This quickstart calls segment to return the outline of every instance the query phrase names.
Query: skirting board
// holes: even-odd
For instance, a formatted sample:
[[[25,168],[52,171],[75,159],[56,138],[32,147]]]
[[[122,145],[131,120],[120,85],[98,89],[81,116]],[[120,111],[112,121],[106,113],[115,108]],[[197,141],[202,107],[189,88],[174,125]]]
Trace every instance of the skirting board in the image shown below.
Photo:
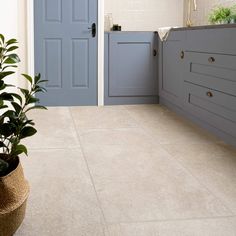
[[[158,104],[159,102],[159,101],[158,97],[110,97],[105,94],[105,105],[125,105],[142,104]]]

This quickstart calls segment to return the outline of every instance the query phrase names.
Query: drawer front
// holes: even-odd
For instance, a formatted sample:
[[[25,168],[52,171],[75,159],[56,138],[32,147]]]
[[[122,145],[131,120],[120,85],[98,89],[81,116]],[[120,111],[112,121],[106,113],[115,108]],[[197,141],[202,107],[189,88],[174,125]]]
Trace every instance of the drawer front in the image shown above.
[[[214,53],[212,52],[224,54],[236,55],[236,49],[235,45],[236,37],[236,27],[234,28],[212,29],[190,30],[187,31],[187,43],[186,47],[187,51],[196,51],[207,52]]]
[[[203,87],[199,86],[190,83],[184,82],[185,99],[184,103],[185,105],[185,109],[205,122],[224,132],[229,134],[234,137],[236,137],[236,97]]]
[[[185,81],[217,90],[231,95],[236,96],[236,56],[214,54],[200,53],[190,52],[186,52],[186,64],[187,62],[186,70]]]

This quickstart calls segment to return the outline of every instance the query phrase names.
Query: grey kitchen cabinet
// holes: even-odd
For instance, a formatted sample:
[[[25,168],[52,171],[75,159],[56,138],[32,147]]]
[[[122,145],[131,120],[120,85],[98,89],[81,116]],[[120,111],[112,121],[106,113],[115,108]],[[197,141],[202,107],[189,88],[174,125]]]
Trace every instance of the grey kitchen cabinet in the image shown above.
[[[184,106],[187,111],[204,122],[236,139],[236,55],[227,54],[228,50],[221,54],[222,48],[215,48],[211,45],[209,45],[210,50],[206,52],[199,51],[195,51],[191,48],[188,48],[185,59],[186,63],[184,81]],[[191,41],[193,39],[190,31],[186,36],[190,35]],[[217,38],[216,41],[224,40],[220,38]],[[232,51],[234,47],[231,43]],[[197,42],[197,38],[193,41]]]
[[[118,104],[126,104],[149,103],[158,103],[158,53],[157,49],[158,45],[158,38],[155,32],[113,32],[105,34],[105,105]]]
[[[159,77],[160,97],[164,98],[170,101],[176,105],[181,107],[182,101],[183,82],[184,52],[184,46],[186,31],[171,31],[167,41],[164,41],[161,45],[162,68],[162,72]]]
[[[184,29],[171,31],[170,36],[167,41],[161,43],[162,54],[160,59],[161,63],[160,69],[162,71],[159,76],[160,90],[160,103],[169,107],[190,119],[219,136],[225,141],[236,146],[236,51],[235,47],[236,35],[236,27],[228,29],[221,28],[219,29]],[[179,54],[182,51],[183,60],[179,60]]]

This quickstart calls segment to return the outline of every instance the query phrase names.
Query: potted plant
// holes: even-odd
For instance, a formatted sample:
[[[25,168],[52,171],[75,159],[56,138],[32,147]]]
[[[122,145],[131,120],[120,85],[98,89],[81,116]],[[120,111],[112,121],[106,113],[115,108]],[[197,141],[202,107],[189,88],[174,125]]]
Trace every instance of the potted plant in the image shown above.
[[[34,124],[33,120],[28,119],[27,114],[31,109],[46,109],[44,106],[35,105],[40,101],[34,96],[39,92],[45,92],[45,89],[41,85],[44,81],[40,79],[40,74],[35,76],[34,79],[27,74],[23,74],[22,78],[29,82],[29,89],[19,88],[10,83],[8,79],[10,75],[14,74],[20,60],[18,56],[14,51],[18,48],[16,39],[5,40],[4,36],[0,33],[0,235],[3,236],[13,235],[24,219],[26,204],[29,192],[29,186],[27,181],[25,180],[21,164],[20,165],[19,155],[23,153],[27,155],[27,147],[21,143],[22,140],[35,134],[38,131],[34,128]]]
[[[209,22],[212,24],[226,24],[230,23],[232,14],[232,9],[228,7],[218,7],[214,9],[213,9],[209,16]]]

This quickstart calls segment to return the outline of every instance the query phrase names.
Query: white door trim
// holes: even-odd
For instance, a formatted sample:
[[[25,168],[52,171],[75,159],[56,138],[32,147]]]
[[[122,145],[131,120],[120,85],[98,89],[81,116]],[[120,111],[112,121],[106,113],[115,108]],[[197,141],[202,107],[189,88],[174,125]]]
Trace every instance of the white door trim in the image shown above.
[[[104,103],[104,0],[98,0],[98,105],[103,107]],[[28,51],[27,49],[28,67],[28,73],[32,75],[35,73],[34,66],[34,13],[34,1],[32,0],[27,0],[27,41],[28,39],[27,45]]]
[[[28,72],[30,75],[34,75],[35,74],[35,70],[34,65],[35,65],[34,60],[35,62],[34,47],[34,1],[32,0],[27,0],[27,38],[27,56],[28,68]]]

